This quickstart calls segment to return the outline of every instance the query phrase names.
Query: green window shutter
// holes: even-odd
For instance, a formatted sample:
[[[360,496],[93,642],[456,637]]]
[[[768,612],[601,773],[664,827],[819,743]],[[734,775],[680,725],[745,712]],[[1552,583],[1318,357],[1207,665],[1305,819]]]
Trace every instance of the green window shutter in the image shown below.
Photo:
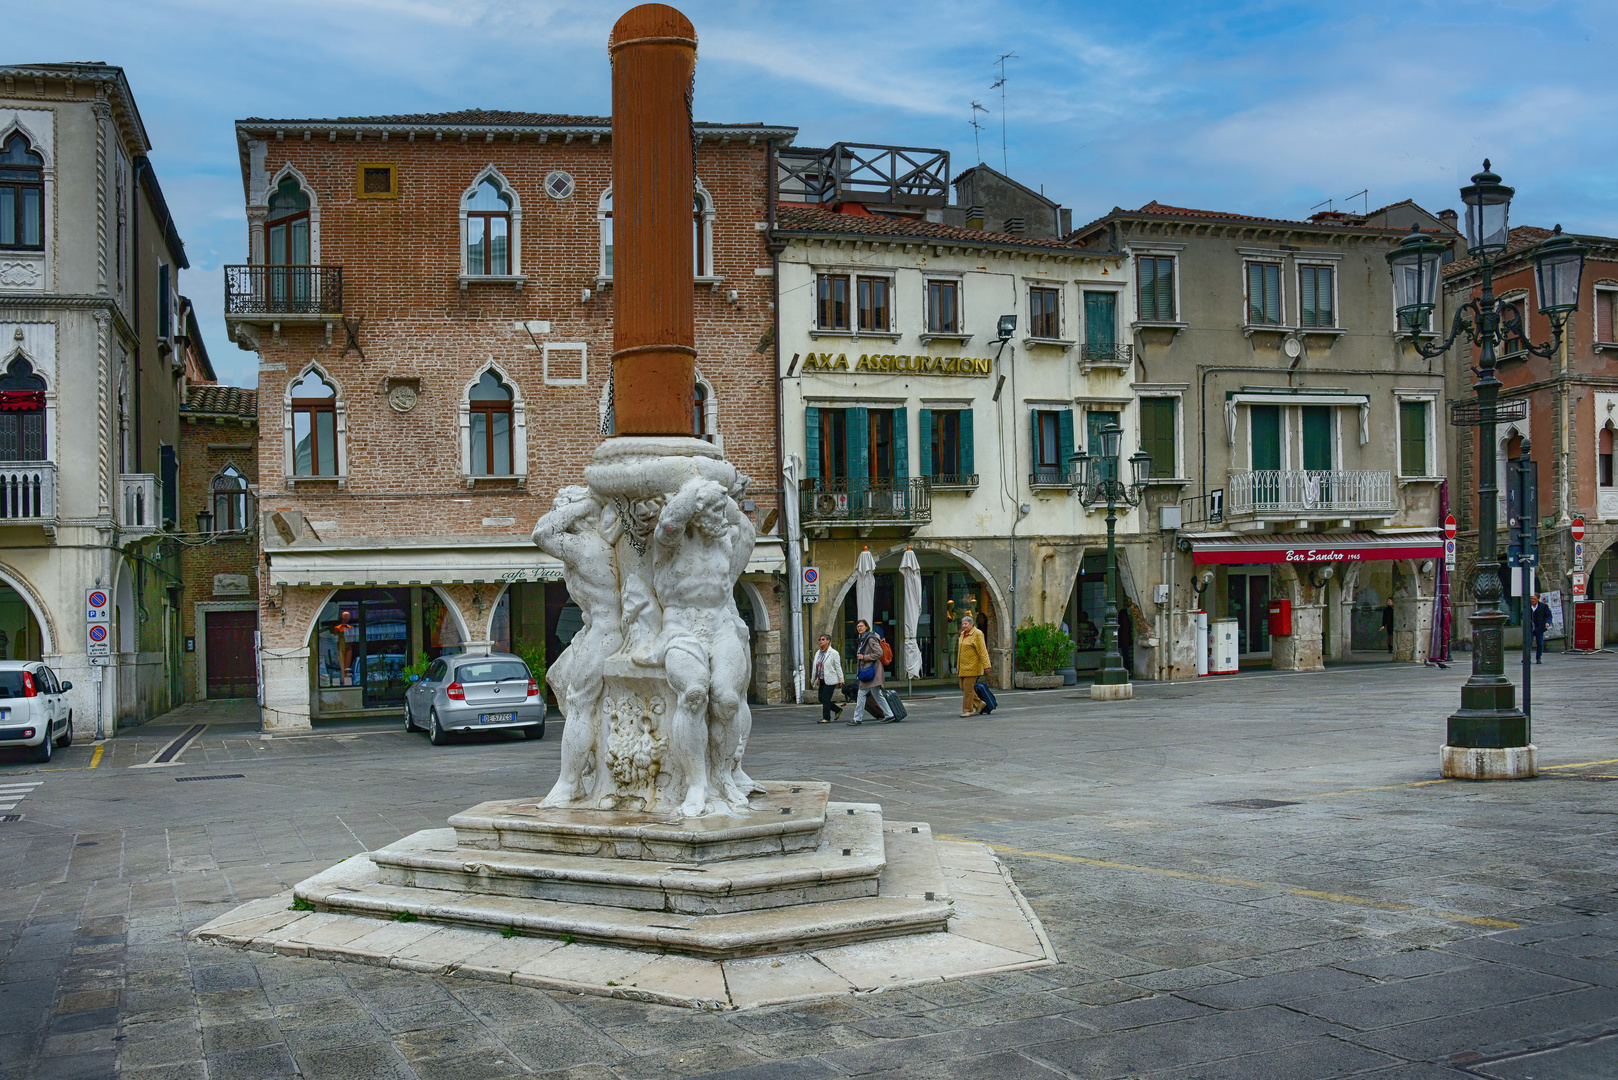
[[[908,408],[898,408],[893,411],[893,466],[895,478],[907,478],[909,474],[908,453]]]
[[[846,410],[847,473],[849,478],[863,481],[869,479],[869,448],[870,424],[868,408],[851,408]]]
[[[1040,464],[1041,457],[1040,416],[1040,410],[1030,410],[1029,415],[1032,453],[1031,464],[1036,467]]]
[[[932,410],[923,408],[918,411],[919,437],[919,471],[921,476],[931,476],[936,473],[932,457]]]
[[[805,412],[806,431],[805,436],[806,455],[805,466],[805,479],[819,479],[821,470],[820,419],[820,409],[816,407],[806,407]]]
[[[959,467],[962,473],[969,475],[975,473],[973,426],[973,413],[971,409],[964,409],[957,413],[959,425]]]
[[[1157,318],[1155,304],[1155,294],[1153,282],[1155,263],[1154,259],[1143,257],[1137,260],[1138,295],[1137,317],[1142,320],[1153,320]]]
[[[1140,401],[1141,446],[1151,457],[1150,477],[1174,477],[1176,466],[1175,441],[1175,410],[1176,400],[1172,398],[1145,398]]]
[[[1332,469],[1331,406],[1302,406],[1303,449],[1303,466],[1305,470],[1328,470]]]
[[[1116,294],[1109,292],[1085,292],[1084,297],[1085,331],[1085,343],[1092,346],[1113,346],[1116,342]]]
[[[1304,267],[1300,269],[1299,284],[1300,306],[1300,326],[1316,326],[1321,325],[1318,320],[1317,305],[1317,282],[1316,267]]]
[[[1058,466],[1064,471],[1069,468],[1069,458],[1074,454],[1074,436],[1073,413],[1071,409],[1063,409],[1058,414]]]
[[[1427,453],[1427,406],[1425,402],[1400,402],[1401,476],[1428,476]]]
[[[1281,469],[1280,436],[1280,408],[1275,405],[1250,405],[1248,411],[1251,445],[1251,468],[1256,471]]]
[[[1167,257],[1156,260],[1157,264],[1154,283],[1156,318],[1162,320],[1175,320],[1173,296],[1173,261]]]

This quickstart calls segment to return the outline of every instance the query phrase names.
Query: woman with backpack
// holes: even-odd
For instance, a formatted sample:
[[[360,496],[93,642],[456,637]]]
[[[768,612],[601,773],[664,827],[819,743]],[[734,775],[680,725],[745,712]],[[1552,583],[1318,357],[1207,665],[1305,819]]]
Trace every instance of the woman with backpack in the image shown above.
[[[884,680],[884,643],[880,634],[874,631],[864,619],[856,621],[856,631],[859,636],[856,649],[858,685],[853,719],[846,722],[848,726],[859,726],[863,723],[867,694],[873,695],[883,717],[882,723],[897,722],[898,718],[894,713],[883,690]]]

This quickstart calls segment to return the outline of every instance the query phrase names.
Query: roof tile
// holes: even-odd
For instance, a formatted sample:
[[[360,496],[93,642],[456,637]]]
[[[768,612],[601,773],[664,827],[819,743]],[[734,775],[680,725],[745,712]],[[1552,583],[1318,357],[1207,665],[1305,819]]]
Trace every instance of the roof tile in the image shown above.
[[[203,386],[194,384],[188,387],[187,399],[180,409],[181,414],[200,415],[221,415],[257,419],[257,391],[253,389],[208,384]]]

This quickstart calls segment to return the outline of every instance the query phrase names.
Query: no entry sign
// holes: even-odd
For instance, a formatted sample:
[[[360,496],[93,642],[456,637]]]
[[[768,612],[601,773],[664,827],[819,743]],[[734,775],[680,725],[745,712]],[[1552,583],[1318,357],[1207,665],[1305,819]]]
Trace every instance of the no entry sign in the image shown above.
[[[1457,533],[1457,523],[1454,514],[1449,514],[1444,521],[1444,534],[1447,539],[1454,539]]]
[[[1572,538],[1576,541],[1581,541],[1584,539],[1586,530],[1584,518],[1580,517],[1573,520],[1571,527]]]

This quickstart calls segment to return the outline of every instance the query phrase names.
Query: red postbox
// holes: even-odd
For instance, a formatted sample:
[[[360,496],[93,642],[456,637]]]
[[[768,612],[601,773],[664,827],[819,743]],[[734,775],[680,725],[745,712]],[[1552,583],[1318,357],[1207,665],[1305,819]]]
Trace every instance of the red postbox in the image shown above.
[[[1268,631],[1271,637],[1292,635],[1292,624],[1290,600],[1282,598],[1268,600]]]

